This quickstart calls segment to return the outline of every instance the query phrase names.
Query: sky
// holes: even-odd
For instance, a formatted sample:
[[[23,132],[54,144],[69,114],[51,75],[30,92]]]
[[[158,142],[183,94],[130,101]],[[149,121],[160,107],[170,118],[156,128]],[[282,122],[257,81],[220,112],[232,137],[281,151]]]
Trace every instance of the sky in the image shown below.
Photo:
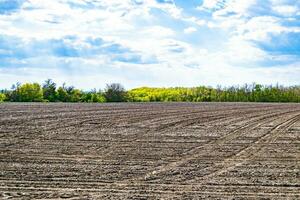
[[[127,89],[144,86],[156,87],[193,86],[241,85],[245,83],[250,83],[296,85],[300,85],[300,0],[295,0],[0,0],[0,88],[10,88],[13,83],[36,82],[41,83],[49,77],[59,84],[66,83],[82,89],[103,88],[105,84],[115,82],[123,84]]]

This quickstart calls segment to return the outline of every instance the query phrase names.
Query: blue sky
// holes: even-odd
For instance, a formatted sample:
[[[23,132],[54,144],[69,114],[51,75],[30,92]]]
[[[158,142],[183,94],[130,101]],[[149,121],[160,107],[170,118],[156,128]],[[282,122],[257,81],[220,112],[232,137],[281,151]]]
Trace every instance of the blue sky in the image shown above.
[[[0,0],[0,88],[9,88],[14,82],[42,82],[49,77],[59,84],[65,83],[84,89],[104,87],[106,83],[117,82],[122,83],[127,88],[146,86],[168,87],[166,86],[233,85],[256,82],[264,84],[273,84],[280,83],[286,85],[300,84],[300,0],[295,0],[113,0]]]

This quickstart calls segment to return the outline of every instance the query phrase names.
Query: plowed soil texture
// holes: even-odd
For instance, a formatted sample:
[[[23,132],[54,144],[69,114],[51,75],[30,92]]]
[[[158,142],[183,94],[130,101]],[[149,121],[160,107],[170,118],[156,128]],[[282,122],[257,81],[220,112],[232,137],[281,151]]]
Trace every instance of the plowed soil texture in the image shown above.
[[[104,104],[36,103],[2,103],[0,109],[0,199],[170,199],[300,199],[300,104],[234,103],[126,103]]]

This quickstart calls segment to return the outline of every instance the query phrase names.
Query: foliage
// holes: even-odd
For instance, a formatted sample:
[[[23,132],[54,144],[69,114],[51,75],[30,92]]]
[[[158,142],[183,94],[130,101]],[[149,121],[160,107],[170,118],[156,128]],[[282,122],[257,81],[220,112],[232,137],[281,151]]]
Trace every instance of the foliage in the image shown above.
[[[117,83],[113,83],[111,84],[107,84],[105,90],[104,95],[108,103],[109,102],[122,102],[126,100],[126,92],[124,88],[121,84]]]
[[[22,85],[18,84],[17,85],[12,87],[16,89],[14,89],[10,96],[10,100],[12,101],[25,102],[40,102],[44,100],[43,97],[43,92],[41,86],[37,83],[26,83]]]
[[[57,98],[56,88],[56,84],[50,79],[48,79],[48,81],[47,79],[43,85],[43,93],[44,99],[50,102],[55,102]]]
[[[289,87],[285,87],[277,85],[275,86],[266,86],[255,84],[249,85],[247,84],[241,87],[235,86],[224,88],[219,87],[215,88],[200,86],[202,87],[184,88],[180,87],[174,88],[151,88],[145,87],[133,89],[128,92],[128,100],[134,102],[139,102],[160,101],[164,102],[169,101],[177,101],[200,102],[300,102],[300,86]]]
[[[64,86],[60,87],[59,87],[57,91],[57,100],[61,102],[66,102],[70,101],[70,99],[67,91]]]
[[[57,89],[56,85],[50,78],[44,82],[42,87],[37,83],[28,83],[22,84],[18,83],[12,86],[12,90],[4,90],[0,91],[0,101],[29,102],[38,101],[61,102],[93,102],[97,103],[110,102],[122,102],[126,101],[133,102],[213,102],[300,102],[300,86],[286,87],[277,85],[275,86],[265,86],[258,84],[247,84],[243,86],[233,86],[223,88],[219,86],[217,88],[205,87],[204,86],[188,88],[183,87],[167,88],[157,88],[143,87],[125,91],[124,87],[121,84],[115,83],[107,85],[104,92],[94,90],[87,92],[77,89],[72,86],[67,86],[64,84]]]
[[[106,99],[103,94],[100,90],[97,93],[96,90],[92,90],[94,91],[84,93],[82,97],[82,101],[84,102],[95,103],[101,103],[106,102]]]
[[[76,89],[72,86],[67,87],[64,83],[63,86],[58,88],[57,93],[57,100],[63,102],[81,102],[81,100],[82,92],[80,90]]]
[[[2,102],[6,100],[6,95],[4,93],[0,93],[0,102]]]

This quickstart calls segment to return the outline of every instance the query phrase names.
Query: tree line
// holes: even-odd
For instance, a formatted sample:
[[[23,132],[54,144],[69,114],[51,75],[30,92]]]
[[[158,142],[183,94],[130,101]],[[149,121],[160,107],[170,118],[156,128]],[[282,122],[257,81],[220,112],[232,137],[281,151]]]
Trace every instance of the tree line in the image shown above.
[[[294,86],[286,87],[278,85],[273,86],[271,85],[266,86],[254,83],[241,86],[222,87],[218,86],[217,88],[201,86],[188,88],[186,87],[159,88],[142,87],[126,91],[122,85],[118,83],[107,84],[104,90],[97,90],[85,91],[77,89],[75,87],[64,84],[59,87],[50,78],[41,85],[37,83],[14,84],[10,90],[0,90],[0,102],[6,101],[9,102],[95,102],[99,103],[108,102],[300,102],[300,86]]]
[[[0,90],[0,101],[15,102],[93,102],[97,103],[108,102],[121,102],[125,101],[126,92],[123,86],[120,84],[115,83],[107,85],[104,91],[95,89],[87,92],[82,90],[77,89],[73,86],[68,86],[64,83],[61,87],[57,87],[57,84],[50,79],[48,79],[41,85],[37,83],[28,83],[22,84],[18,83],[13,85],[10,90]]]

